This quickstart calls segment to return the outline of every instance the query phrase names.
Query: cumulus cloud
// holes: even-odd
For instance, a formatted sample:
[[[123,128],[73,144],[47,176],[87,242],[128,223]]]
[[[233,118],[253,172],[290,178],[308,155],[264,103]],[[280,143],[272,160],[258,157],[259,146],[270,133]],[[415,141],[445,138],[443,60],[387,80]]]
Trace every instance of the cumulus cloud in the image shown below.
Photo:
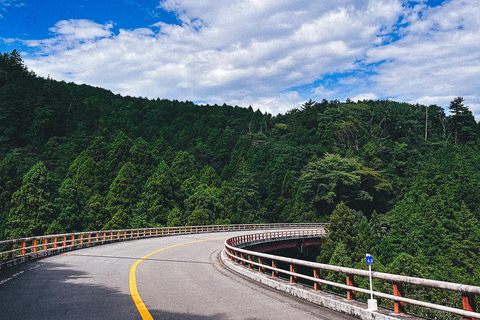
[[[480,100],[480,95],[477,90],[480,74],[480,7],[477,1],[471,0],[448,1],[441,6],[426,9],[401,31],[404,36],[397,41],[388,45],[374,48],[367,52],[368,61],[374,63],[384,61],[376,69],[376,75],[372,77],[376,84],[375,88],[380,95],[389,96],[406,101],[441,105],[446,107],[455,96],[464,96],[467,103],[478,104]]]
[[[355,96],[351,98],[352,101],[356,101],[373,100],[378,99],[378,96],[374,93],[366,93],[362,94]]]
[[[255,107],[274,114],[300,106],[303,101],[314,98],[344,99],[351,96],[372,98],[390,97],[418,102],[414,99],[431,97],[431,101],[441,101],[434,98],[461,95],[473,97],[475,103],[480,104],[473,91],[476,81],[465,83],[478,75],[479,12],[474,0],[453,0],[435,8],[429,8],[422,1],[410,8],[401,0],[353,0],[331,1],[250,0],[232,1],[162,0],[158,9],[174,12],[178,18],[179,24],[167,24],[160,21],[153,25],[112,33],[113,22],[101,24],[86,20],[60,20],[51,30],[54,35],[48,39],[24,42],[28,45],[37,48],[39,55],[26,60],[26,64],[38,74],[60,79],[104,87],[125,95],[156,97]],[[346,74],[337,81],[322,81],[326,76]],[[307,92],[294,89],[308,84],[312,89]]]
[[[83,47],[88,47],[88,44],[94,43],[101,39],[110,37],[112,35],[110,31],[114,24],[110,23],[103,25],[87,20],[73,20],[63,20],[56,23],[54,27],[48,29],[56,35],[52,38],[41,40],[27,40],[23,42],[28,46],[39,48],[41,53],[50,55],[53,57],[60,56],[71,50],[73,51],[68,54],[75,53]],[[41,63],[41,59],[37,62]]]

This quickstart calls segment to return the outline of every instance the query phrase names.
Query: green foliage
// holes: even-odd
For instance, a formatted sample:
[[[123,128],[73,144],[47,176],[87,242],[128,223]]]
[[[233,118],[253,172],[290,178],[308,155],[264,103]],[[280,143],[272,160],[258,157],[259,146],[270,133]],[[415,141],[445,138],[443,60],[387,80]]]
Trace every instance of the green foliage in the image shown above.
[[[321,159],[313,160],[306,165],[298,181],[298,191],[296,201],[303,201],[308,205],[307,208],[313,208],[318,216],[324,216],[329,214],[337,204],[342,202],[358,210],[366,210],[369,214],[374,207],[372,204],[374,199],[373,195],[382,194],[385,196],[391,189],[391,183],[383,177],[383,173],[366,167],[362,167],[357,158],[344,158],[337,154],[326,154]]]
[[[463,104],[464,98],[462,97],[456,97],[450,104],[449,109],[452,114],[451,118],[453,135],[454,137],[454,144],[464,143],[471,142],[475,141],[478,136],[476,128],[477,124],[471,111]]]
[[[34,166],[24,175],[21,187],[13,194],[11,202],[11,207],[8,218],[7,225],[7,238],[21,238],[45,234],[49,225],[54,220],[54,204],[53,206],[50,190],[50,179],[46,168],[41,161]]]
[[[139,196],[139,190],[138,175],[135,166],[130,162],[126,162],[120,170],[117,176],[111,185],[107,197],[106,210],[109,211],[112,218],[110,221],[104,228],[109,230],[127,228],[129,225],[129,218],[132,214],[134,205]]]
[[[54,203],[56,210],[59,214],[57,218],[52,224],[47,231],[48,234],[63,233],[76,232],[84,230],[84,217],[81,211],[83,204],[74,182],[70,179],[65,179],[58,191],[58,198],[54,199]]]

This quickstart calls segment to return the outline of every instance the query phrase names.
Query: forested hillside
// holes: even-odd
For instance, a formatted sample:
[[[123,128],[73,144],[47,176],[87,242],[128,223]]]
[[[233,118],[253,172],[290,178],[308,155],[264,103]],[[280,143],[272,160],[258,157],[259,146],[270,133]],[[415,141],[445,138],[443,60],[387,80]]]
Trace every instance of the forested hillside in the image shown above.
[[[377,269],[418,276],[480,285],[480,267],[478,263],[480,243],[480,181],[479,126],[461,97],[454,99],[447,114],[442,107],[417,105],[390,101],[310,101],[285,114],[274,116],[247,108],[118,96],[104,89],[40,78],[25,67],[18,52],[0,54],[0,238],[14,238],[45,234],[99,229],[233,223],[331,221],[330,238],[322,247],[321,261],[350,266],[360,266],[367,251],[376,257]]]

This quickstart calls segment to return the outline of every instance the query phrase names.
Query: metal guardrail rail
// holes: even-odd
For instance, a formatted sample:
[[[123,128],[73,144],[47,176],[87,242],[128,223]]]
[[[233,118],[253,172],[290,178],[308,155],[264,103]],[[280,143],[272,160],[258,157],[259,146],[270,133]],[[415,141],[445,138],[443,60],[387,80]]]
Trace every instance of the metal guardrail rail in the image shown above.
[[[370,273],[366,270],[348,268],[288,258],[244,249],[250,245],[268,240],[274,241],[280,238],[311,236],[316,232],[320,236],[326,236],[325,230],[307,230],[285,231],[251,234],[229,238],[225,242],[225,250],[230,259],[252,270],[264,273],[266,269],[270,270],[272,277],[278,277],[279,273],[290,277],[290,283],[296,283],[298,278],[313,281],[315,291],[321,290],[321,285],[328,285],[346,290],[348,300],[354,300],[357,292],[371,294],[370,290],[355,286],[354,276],[369,277]],[[454,283],[398,275],[378,272],[372,272],[372,277],[378,279],[389,281],[393,284],[393,295],[383,292],[373,291],[374,296],[394,301],[394,312],[400,314],[405,313],[405,303],[455,314],[462,316],[466,319],[480,319],[480,313],[475,312],[475,295],[480,295],[480,287]],[[459,309],[404,297],[402,284],[410,284],[425,287],[454,291],[460,293],[462,297],[463,309]],[[320,277],[320,270],[345,274],[346,284],[329,281]],[[309,275],[297,272],[298,266],[302,266],[311,271]],[[281,269],[279,262],[286,264],[288,269]],[[271,265],[264,262],[271,261]]]
[[[50,255],[70,250],[79,249],[90,246],[115,242],[155,237],[212,232],[237,231],[295,228],[323,228],[327,224],[322,223],[300,224],[278,223],[272,224],[243,224],[192,226],[147,228],[139,229],[107,230],[82,232],[40,236],[0,241],[0,270],[7,267]]]

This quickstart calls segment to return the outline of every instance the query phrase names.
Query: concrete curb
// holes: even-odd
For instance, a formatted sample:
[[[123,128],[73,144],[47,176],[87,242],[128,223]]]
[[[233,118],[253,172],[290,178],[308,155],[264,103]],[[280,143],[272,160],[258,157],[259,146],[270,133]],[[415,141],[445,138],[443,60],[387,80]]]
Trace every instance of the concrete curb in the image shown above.
[[[314,291],[301,285],[293,284],[281,279],[272,277],[257,271],[253,271],[239,265],[228,258],[224,250],[222,250],[221,257],[222,263],[228,268],[254,281],[302,299],[338,312],[364,320],[400,320],[398,319],[419,320],[423,319],[410,315],[404,314],[400,315],[394,314],[392,310],[381,308],[375,312],[367,310],[367,304],[359,301],[350,301],[345,298],[325,292],[319,291]]]

